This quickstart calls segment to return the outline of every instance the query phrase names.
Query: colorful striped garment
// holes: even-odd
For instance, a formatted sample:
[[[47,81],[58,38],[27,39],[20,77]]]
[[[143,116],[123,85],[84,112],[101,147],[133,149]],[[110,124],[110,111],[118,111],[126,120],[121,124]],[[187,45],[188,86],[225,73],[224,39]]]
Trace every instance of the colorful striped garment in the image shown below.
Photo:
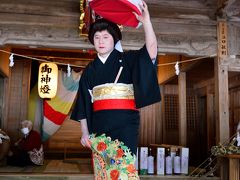
[[[78,91],[80,76],[81,73],[77,73],[73,71],[72,72],[70,77],[68,77],[66,73],[62,71],[59,71],[58,86],[57,93],[55,97],[50,100],[44,100],[43,105],[43,115],[44,113],[42,128],[42,140],[45,141],[57,131],[68,116],[68,114],[73,104]]]
[[[73,104],[78,91],[79,83],[81,72],[78,73],[73,71],[72,72],[69,78],[66,73],[60,70],[59,69],[58,76],[58,86],[57,93],[55,97],[49,100],[41,99],[38,94],[37,85],[32,90],[30,95],[29,104],[28,119],[32,121],[34,125],[33,129],[41,133],[42,137],[42,141],[45,141],[56,132],[67,118]]]

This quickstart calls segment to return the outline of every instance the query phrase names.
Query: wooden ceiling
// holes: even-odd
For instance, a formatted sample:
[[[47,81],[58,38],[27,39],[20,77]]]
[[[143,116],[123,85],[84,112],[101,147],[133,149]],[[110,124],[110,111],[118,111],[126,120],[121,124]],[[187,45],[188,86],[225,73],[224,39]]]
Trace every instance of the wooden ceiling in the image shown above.
[[[240,27],[240,4],[239,0],[146,0],[151,15],[154,28],[158,39],[159,53],[171,53],[186,54],[192,56],[210,55],[216,53],[216,48],[217,30],[216,32],[217,19],[223,18],[235,26]],[[39,48],[45,47],[47,48],[70,49],[90,49],[94,48],[88,42],[86,37],[79,37],[79,32],[78,28],[79,24],[80,8],[80,4],[79,0],[61,0],[57,1],[53,0],[44,1],[38,0],[27,0],[23,1],[13,0],[1,0],[0,7],[0,45],[22,45]],[[138,49],[144,42],[143,32],[142,28],[137,29],[124,27],[123,32],[123,45],[124,49]]]
[[[66,62],[71,64],[75,63],[82,68],[95,56],[92,45],[88,42],[87,37],[79,36],[79,29],[78,31],[80,13],[79,6],[79,0],[61,0],[57,1],[53,0],[44,1],[40,0],[27,0],[23,1],[15,0],[1,0],[0,7],[0,47],[9,46],[13,47],[13,52],[37,58],[49,60]],[[177,54],[191,57],[202,56],[209,56],[216,54],[217,46],[217,23],[219,19],[223,19],[229,22],[231,28],[230,32],[232,35],[231,54],[240,54],[240,0],[145,0],[148,5],[154,27],[158,41],[158,48],[159,54]],[[126,50],[140,48],[144,42],[144,37],[142,28],[136,29],[125,27],[123,29],[123,48]],[[204,72],[198,72],[200,68],[196,68],[195,73],[200,74],[204,74]]]

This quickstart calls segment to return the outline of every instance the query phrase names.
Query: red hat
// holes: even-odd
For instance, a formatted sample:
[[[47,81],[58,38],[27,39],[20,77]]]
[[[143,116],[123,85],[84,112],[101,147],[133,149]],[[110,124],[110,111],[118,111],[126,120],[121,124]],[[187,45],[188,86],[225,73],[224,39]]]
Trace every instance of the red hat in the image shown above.
[[[142,13],[141,10],[139,6],[142,2],[141,0],[89,0],[90,2],[89,1],[90,6],[95,13],[103,17],[104,18],[109,20],[115,23],[120,24],[126,26],[135,27],[135,28],[139,26],[140,24],[136,17],[133,13],[134,12],[139,15],[143,14]]]

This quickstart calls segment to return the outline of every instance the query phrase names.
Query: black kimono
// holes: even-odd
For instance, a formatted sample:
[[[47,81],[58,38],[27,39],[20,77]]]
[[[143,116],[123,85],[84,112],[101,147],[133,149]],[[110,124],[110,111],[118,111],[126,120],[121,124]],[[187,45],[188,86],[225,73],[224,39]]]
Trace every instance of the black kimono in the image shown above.
[[[133,84],[135,104],[137,109],[154,103],[160,101],[161,97],[156,74],[156,70],[147,51],[146,46],[145,46],[139,50],[133,51],[129,51],[122,53],[114,49],[104,64],[102,62],[98,57],[87,66],[81,77],[77,100],[72,114],[71,119],[78,120],[87,119],[89,133],[103,134],[104,132],[108,136],[110,136],[112,140],[117,139],[123,142],[135,155],[137,146],[139,123],[140,118],[138,110],[120,109],[103,110],[94,112],[89,90],[92,90],[95,86],[107,83],[113,83],[121,66],[124,67],[119,78],[118,83]]]

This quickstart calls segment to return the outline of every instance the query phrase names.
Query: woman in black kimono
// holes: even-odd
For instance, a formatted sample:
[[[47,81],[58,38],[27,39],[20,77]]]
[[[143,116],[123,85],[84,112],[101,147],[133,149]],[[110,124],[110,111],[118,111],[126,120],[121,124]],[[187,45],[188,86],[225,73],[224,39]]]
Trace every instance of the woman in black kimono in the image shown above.
[[[117,139],[129,147],[132,153],[136,154],[140,118],[138,108],[140,108],[154,103],[160,101],[160,93],[154,64],[157,56],[157,41],[150,19],[149,11],[144,1],[142,7],[143,12],[141,16],[136,15],[136,17],[143,25],[145,36],[145,44],[140,50],[120,52],[114,48],[115,44],[122,38],[119,27],[115,24],[104,19],[96,20],[91,26],[89,32],[89,40],[94,46],[98,54],[94,61],[87,66],[81,77],[77,101],[71,118],[80,121],[82,133],[81,142],[83,146],[90,147],[89,140],[89,134],[94,133],[100,135],[104,133],[113,140]]]

